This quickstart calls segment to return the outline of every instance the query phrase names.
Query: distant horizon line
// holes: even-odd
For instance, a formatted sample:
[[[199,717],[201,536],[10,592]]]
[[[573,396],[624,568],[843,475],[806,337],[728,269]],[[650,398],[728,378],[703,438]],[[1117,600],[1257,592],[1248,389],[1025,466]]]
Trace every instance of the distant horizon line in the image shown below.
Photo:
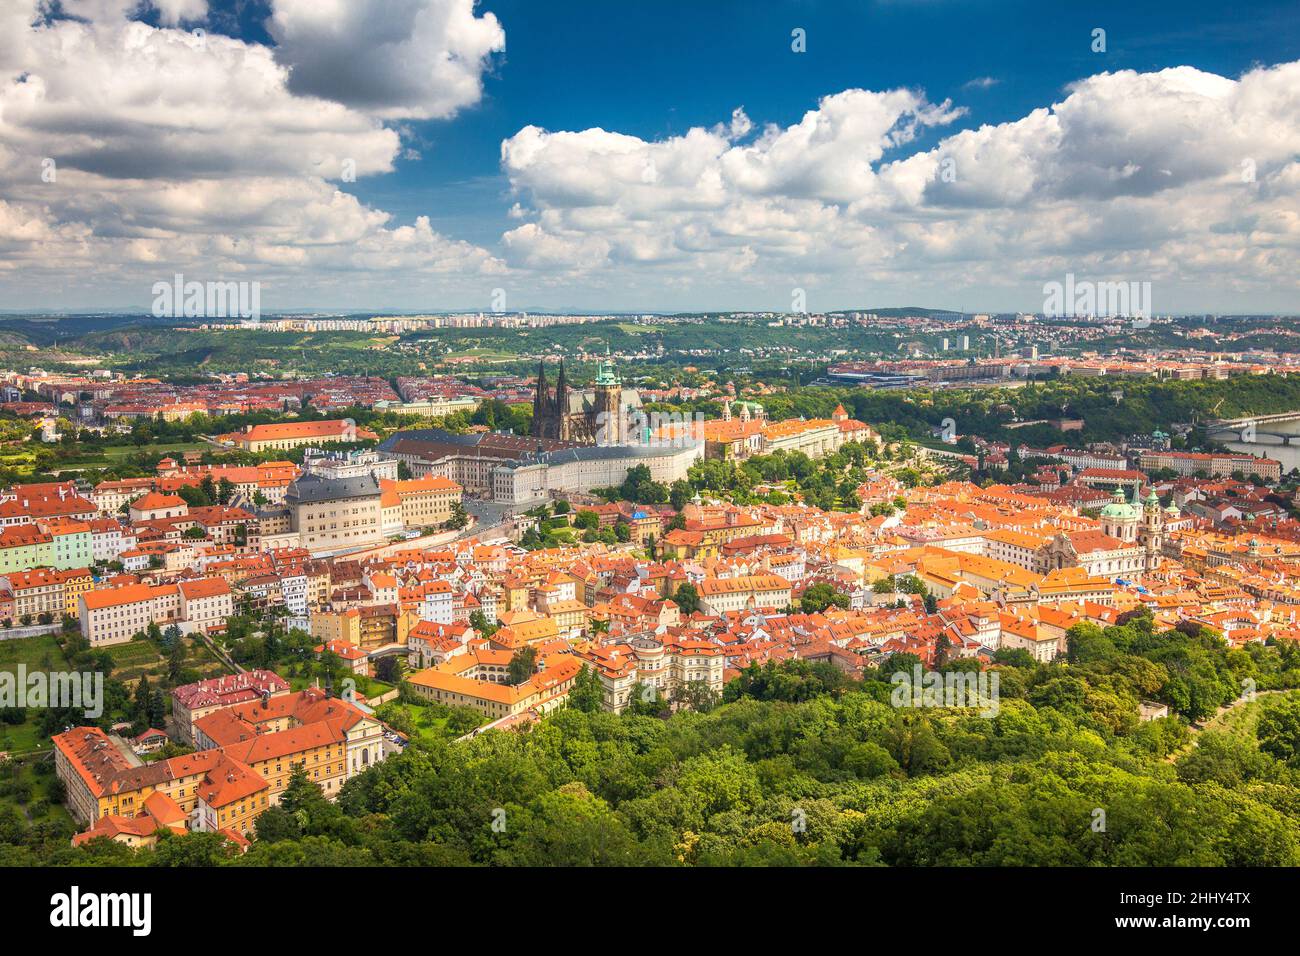
[[[648,316],[657,317],[758,315],[763,316],[833,316],[851,314],[905,313],[959,316],[985,315],[994,318],[1013,316],[1049,317],[1040,312],[1017,310],[985,310],[961,311],[940,307],[908,306],[845,307],[805,312],[744,308],[695,310],[627,309],[616,310],[524,308],[499,311],[468,308],[438,309],[331,309],[300,307],[265,312],[258,320],[263,322],[280,318],[375,318],[392,317],[397,318],[438,317],[473,314],[488,316],[514,316],[523,315],[563,317],[590,316],[617,318]],[[194,317],[154,316],[149,308],[114,307],[95,309],[17,309],[0,308],[0,320],[28,318],[79,318],[101,316],[138,317],[169,325],[228,323],[251,321],[238,316],[222,317]],[[1300,313],[1270,312],[1169,312],[1153,317],[1165,319],[1208,318],[1297,319]],[[1075,315],[1049,316],[1053,320],[1120,318],[1124,316]]]

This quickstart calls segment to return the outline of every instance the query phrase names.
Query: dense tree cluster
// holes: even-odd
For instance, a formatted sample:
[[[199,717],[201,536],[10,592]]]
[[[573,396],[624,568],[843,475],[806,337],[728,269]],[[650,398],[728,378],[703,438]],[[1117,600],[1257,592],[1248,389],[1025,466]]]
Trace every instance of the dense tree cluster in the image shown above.
[[[0,864],[41,862],[173,865],[894,865],[1293,865],[1300,863],[1300,692],[1300,654],[1293,646],[1229,649],[1211,633],[1190,628],[1155,634],[1146,615],[1134,615],[1120,626],[1075,628],[1067,660],[1045,666],[1013,651],[998,656],[1000,704],[990,716],[973,709],[895,707],[896,677],[921,662],[904,653],[858,676],[805,660],[749,667],[726,688],[725,700],[675,712],[656,694],[621,716],[601,711],[598,683],[584,670],[570,705],[525,732],[490,732],[464,740],[424,739],[346,784],[336,803],[326,802],[309,780],[296,778],[280,807],[259,819],[257,843],[240,857],[206,834],[170,839],[140,854],[103,842],[75,851],[55,824],[28,825],[12,812],[0,817]],[[1259,687],[1258,721],[1243,734],[1206,730],[1191,742],[1186,721],[1239,698],[1245,679]],[[1142,723],[1137,716],[1138,700],[1170,701],[1178,715]],[[943,672],[978,666],[967,660],[951,660]]]
[[[935,389],[916,387],[903,390],[877,390],[843,387],[801,387],[762,398],[769,419],[828,418],[841,403],[852,417],[873,424],[887,441],[928,439],[945,418],[952,418],[960,435],[973,435],[1042,447],[1062,442],[1064,436],[1045,421],[1064,417],[1084,420],[1083,431],[1070,433],[1070,444],[1119,440],[1130,435],[1168,429],[1171,422],[1188,422],[1290,411],[1300,406],[1300,380],[1275,376],[1240,376],[1218,381],[1152,381],[1126,380],[1118,389],[1113,381],[1076,376],[1052,377],[1014,389]],[[694,412],[698,403],[684,402],[672,407],[674,411]],[[1007,428],[1010,424],[1040,420],[1043,424]]]
[[[776,505],[786,504],[796,489],[806,503],[822,509],[856,511],[862,505],[855,490],[867,477],[866,467],[874,455],[863,444],[852,442],[815,461],[801,451],[778,451],[771,454],[753,456],[741,462],[716,460],[701,461],[692,466],[688,475],[690,487],[703,493],[727,497],[738,503],[753,503],[761,501]]]

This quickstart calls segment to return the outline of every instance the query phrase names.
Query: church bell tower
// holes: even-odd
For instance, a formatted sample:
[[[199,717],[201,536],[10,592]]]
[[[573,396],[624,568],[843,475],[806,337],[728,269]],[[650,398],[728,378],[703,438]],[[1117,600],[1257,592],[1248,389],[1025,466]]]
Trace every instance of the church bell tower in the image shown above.
[[[596,423],[597,444],[611,446],[627,444],[626,428],[622,408],[622,384],[607,353],[606,361],[600,363],[594,387],[594,406],[597,418]]]

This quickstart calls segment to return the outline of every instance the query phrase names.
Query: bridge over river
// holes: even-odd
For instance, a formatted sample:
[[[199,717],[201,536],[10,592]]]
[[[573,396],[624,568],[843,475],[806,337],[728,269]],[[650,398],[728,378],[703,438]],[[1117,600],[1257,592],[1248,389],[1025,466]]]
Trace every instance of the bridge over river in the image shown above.
[[[1234,451],[1259,456],[1265,456],[1281,461],[1284,473],[1300,466],[1300,410],[1265,415],[1208,421],[1206,426],[1207,436]]]

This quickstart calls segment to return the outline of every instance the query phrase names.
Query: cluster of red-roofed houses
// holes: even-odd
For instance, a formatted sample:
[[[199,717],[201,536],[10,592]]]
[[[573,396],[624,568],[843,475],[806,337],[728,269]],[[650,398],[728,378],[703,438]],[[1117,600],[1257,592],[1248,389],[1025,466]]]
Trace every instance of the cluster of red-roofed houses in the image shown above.
[[[115,505],[127,511],[120,532],[133,549],[205,539],[194,555],[152,554],[145,566],[97,581],[72,573],[68,581],[8,575],[0,593],[66,609],[72,592],[83,631],[97,643],[123,641],[152,622],[215,633],[236,604],[262,609],[284,607],[291,622],[356,674],[370,675],[383,656],[403,658],[411,691],[438,703],[476,708],[496,727],[517,726],[565,705],[584,669],[598,680],[605,709],[621,712],[646,692],[677,706],[715,694],[749,665],[792,659],[826,662],[853,676],[902,652],[929,666],[964,657],[990,667],[998,651],[1021,650],[1044,662],[1065,652],[1068,631],[1079,623],[1114,624],[1128,612],[1145,607],[1159,630],[1194,622],[1213,629],[1233,644],[1300,637],[1300,590],[1292,586],[1300,556],[1300,529],[1277,521],[1278,533],[1196,508],[1208,500],[1265,501],[1242,481],[1188,477],[1159,482],[1083,459],[1050,469],[1056,484],[984,487],[964,481],[909,489],[887,474],[871,472],[859,488],[860,512],[827,512],[803,503],[739,505],[695,499],[676,512],[667,506],[593,505],[598,523],[640,523],[626,544],[588,543],[529,552],[507,540],[399,544],[321,557],[276,537],[275,530],[241,524],[238,504],[191,508],[166,489],[151,486]],[[143,784],[86,734],[65,740],[69,765],[108,761],[86,796],[125,838],[137,839],[121,796],[130,782],[132,807],[171,827],[177,816],[156,790],[175,800],[189,826],[219,826],[224,805],[237,833],[276,797],[280,770],[240,735],[286,734],[284,747],[318,746],[332,788],[354,770],[351,732],[308,716],[337,707],[328,696],[289,706],[276,686],[215,687],[173,697],[173,706],[212,764],[172,766],[199,789],[178,795],[172,783]],[[45,501],[53,519],[108,521],[102,509],[68,489],[27,486],[7,501]],[[511,667],[527,650],[531,674]]]
[[[103,836],[134,847],[154,845],[162,832],[217,831],[244,848],[253,836],[257,816],[279,802],[295,769],[302,769],[327,797],[334,798],[347,780],[380,762],[400,746],[367,707],[316,688],[291,693],[288,684],[271,672],[251,671],[175,688],[172,693],[173,718],[182,741],[196,748],[192,753],[145,762],[137,752],[160,747],[161,730],[145,734],[152,742],[134,749],[94,726],[75,727],[53,737],[56,773],[65,786],[69,811],[87,828],[74,839],[74,845]]]

